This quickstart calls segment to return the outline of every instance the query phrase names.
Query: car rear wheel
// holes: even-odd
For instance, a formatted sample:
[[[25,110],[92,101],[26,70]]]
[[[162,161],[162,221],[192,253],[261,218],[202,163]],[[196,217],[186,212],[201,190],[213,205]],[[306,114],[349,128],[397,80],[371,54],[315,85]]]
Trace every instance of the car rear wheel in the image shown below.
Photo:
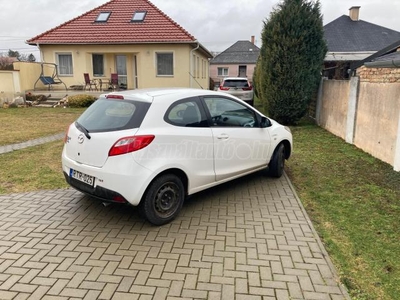
[[[179,177],[173,174],[165,174],[157,178],[151,183],[140,204],[140,209],[143,216],[151,223],[155,225],[163,225],[173,220],[179,213],[184,201],[184,196],[185,196],[183,183]]]
[[[269,164],[268,170],[268,174],[273,177],[280,178],[282,175],[284,170],[285,160],[285,148],[283,144],[280,144],[275,150]]]

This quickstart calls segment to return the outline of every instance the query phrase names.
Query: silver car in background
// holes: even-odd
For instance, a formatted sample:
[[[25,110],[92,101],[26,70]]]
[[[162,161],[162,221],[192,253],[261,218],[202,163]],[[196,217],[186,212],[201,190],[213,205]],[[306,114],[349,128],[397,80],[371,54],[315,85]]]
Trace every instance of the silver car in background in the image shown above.
[[[244,77],[225,77],[218,88],[218,91],[227,93],[237,97],[242,100],[253,106],[254,102],[254,93],[253,88],[248,79]]]

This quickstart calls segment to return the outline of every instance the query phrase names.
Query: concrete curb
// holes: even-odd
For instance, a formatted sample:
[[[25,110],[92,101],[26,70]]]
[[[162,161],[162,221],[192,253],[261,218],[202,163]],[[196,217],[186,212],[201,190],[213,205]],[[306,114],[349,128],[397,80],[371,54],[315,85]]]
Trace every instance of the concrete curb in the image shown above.
[[[0,146],[0,154],[8,153],[13,151],[22,149],[50,142],[58,140],[60,140],[64,137],[65,133],[59,133],[57,134],[56,134],[31,140],[24,142],[19,143]]]

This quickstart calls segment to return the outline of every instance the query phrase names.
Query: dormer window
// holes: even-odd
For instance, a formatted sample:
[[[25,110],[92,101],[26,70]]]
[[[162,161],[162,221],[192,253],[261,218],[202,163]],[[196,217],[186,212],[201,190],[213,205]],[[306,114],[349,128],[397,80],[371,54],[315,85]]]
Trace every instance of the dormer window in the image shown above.
[[[100,12],[95,21],[98,22],[107,22],[108,19],[111,13],[112,12]]]
[[[132,20],[131,18],[131,22],[143,22],[145,17],[147,13],[147,11],[136,11],[133,15]]]

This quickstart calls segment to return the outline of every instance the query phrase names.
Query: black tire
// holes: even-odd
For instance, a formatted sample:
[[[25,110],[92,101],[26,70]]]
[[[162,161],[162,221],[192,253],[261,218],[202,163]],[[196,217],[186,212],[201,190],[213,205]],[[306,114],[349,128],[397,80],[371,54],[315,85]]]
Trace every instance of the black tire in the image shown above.
[[[280,144],[275,150],[269,164],[268,171],[269,176],[280,178],[282,175],[284,171],[285,159],[285,148],[283,144]]]
[[[151,183],[144,196],[140,204],[139,208],[144,218],[154,225],[163,225],[173,220],[179,213],[184,201],[185,195],[185,188],[180,178],[173,174],[164,174],[157,178]]]

